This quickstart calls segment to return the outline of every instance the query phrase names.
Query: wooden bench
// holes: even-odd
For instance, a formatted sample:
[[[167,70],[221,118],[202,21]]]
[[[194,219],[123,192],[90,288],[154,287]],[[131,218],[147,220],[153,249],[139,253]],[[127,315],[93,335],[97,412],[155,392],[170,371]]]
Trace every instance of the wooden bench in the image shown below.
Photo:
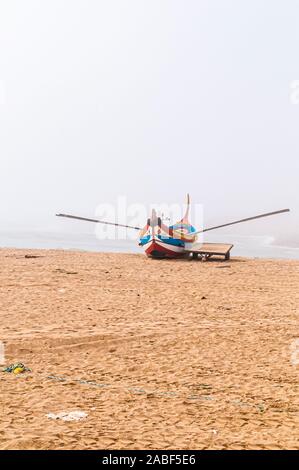
[[[213,256],[223,256],[225,260],[230,260],[230,252],[234,245],[230,244],[204,243],[195,243],[192,247],[188,247],[185,251],[190,255],[191,255],[193,259],[200,259],[207,260]]]

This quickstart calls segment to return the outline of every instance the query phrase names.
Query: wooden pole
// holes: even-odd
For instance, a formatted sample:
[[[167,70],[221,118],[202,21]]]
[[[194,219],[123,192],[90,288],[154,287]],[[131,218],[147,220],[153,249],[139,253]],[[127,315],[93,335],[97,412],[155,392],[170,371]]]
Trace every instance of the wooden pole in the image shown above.
[[[290,211],[290,209],[285,209],[277,211],[276,211],[255,216],[235,221],[221,225],[208,228],[195,232],[197,234],[202,233],[213,230],[229,226],[241,223],[258,219],[284,213]]]
[[[90,222],[94,223],[98,223],[115,226],[120,227],[128,228],[140,231],[141,229],[142,228],[127,225],[109,222],[99,220],[95,219],[81,217],[67,214],[56,214],[57,217],[62,217],[77,220]]]

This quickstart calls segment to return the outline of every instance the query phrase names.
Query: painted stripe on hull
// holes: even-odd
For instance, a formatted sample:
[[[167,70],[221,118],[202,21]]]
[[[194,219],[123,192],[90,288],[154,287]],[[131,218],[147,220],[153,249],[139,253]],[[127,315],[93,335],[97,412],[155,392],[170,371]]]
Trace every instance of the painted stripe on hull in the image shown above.
[[[182,256],[185,252],[185,251],[184,247],[180,247],[166,243],[156,239],[153,239],[144,245],[146,255],[152,257],[166,257],[171,258],[178,257]]]

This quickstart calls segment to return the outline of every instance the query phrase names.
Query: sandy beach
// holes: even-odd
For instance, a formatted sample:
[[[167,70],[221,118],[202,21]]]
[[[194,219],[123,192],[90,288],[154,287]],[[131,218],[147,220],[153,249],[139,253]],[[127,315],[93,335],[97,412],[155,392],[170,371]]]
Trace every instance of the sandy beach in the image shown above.
[[[21,361],[32,370],[19,376],[0,372],[0,449],[299,449],[299,398],[298,389],[299,355],[294,352],[295,342],[299,337],[298,311],[299,295],[299,261],[239,259],[223,262],[157,261],[138,255],[22,250],[0,250],[0,338],[5,344],[5,365]],[[50,419],[46,414],[80,411],[87,413],[85,420],[71,422]]]

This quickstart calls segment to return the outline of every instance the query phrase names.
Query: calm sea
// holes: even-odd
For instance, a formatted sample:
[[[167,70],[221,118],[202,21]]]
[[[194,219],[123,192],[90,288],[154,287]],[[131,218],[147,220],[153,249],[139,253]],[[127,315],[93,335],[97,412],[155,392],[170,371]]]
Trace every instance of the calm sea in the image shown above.
[[[62,233],[58,232],[24,231],[19,231],[0,231],[0,248],[7,248],[42,249],[56,249],[100,252],[142,253],[142,249],[138,247],[138,242],[130,240],[98,240],[93,233]],[[233,255],[238,256],[268,258],[299,259],[299,247],[285,246],[281,246],[275,243],[275,239],[263,236],[252,236],[216,235],[209,235],[209,242],[217,242],[230,243],[234,244]]]

